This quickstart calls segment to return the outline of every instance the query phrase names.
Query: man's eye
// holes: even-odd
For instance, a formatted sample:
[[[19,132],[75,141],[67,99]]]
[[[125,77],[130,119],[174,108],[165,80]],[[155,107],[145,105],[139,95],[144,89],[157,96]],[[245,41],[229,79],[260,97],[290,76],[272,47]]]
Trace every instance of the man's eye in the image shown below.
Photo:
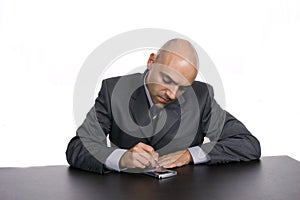
[[[163,82],[166,84],[171,84],[172,82],[172,81],[166,78],[163,78]]]

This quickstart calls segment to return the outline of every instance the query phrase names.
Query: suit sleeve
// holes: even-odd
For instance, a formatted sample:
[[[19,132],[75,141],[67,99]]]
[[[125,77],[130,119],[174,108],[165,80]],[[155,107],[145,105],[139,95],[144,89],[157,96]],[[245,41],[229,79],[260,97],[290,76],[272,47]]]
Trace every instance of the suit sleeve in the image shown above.
[[[66,155],[68,163],[73,167],[102,174],[109,172],[109,169],[106,168],[104,164],[107,157],[118,147],[108,147],[107,144],[106,137],[109,133],[111,129],[111,119],[110,102],[110,98],[108,92],[106,81],[102,81],[102,86],[94,105],[88,113],[82,125],[77,129],[75,138],[74,136],[69,143],[66,151]]]
[[[260,144],[256,137],[254,137],[242,123],[229,113],[223,110],[217,103],[214,98],[212,86],[208,86],[208,93],[205,104],[202,122],[202,130],[205,134],[210,140],[210,142],[201,145],[202,150],[209,156],[210,160],[207,164],[212,164],[232,162],[245,161],[255,160],[260,158],[261,154]]]

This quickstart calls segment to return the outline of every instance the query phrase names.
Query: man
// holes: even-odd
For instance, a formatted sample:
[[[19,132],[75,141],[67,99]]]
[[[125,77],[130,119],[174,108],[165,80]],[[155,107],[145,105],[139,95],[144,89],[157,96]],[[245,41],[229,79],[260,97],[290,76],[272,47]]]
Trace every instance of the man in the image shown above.
[[[259,141],[249,132],[243,124],[219,106],[214,99],[212,87],[204,83],[195,80],[198,72],[198,57],[196,51],[189,41],[181,39],[173,39],[164,44],[155,56],[153,52],[149,58],[146,71],[142,74],[135,74],[107,79],[102,82],[102,86],[94,105],[87,115],[86,119],[77,131],[77,135],[70,141],[66,153],[69,164],[74,167],[103,174],[110,171],[129,171],[160,166],[167,168],[180,167],[189,164],[195,164],[204,163],[211,164],[253,160],[259,158],[261,153]],[[106,139],[108,134],[112,146],[107,146]],[[203,143],[205,137],[211,140],[207,143]]]

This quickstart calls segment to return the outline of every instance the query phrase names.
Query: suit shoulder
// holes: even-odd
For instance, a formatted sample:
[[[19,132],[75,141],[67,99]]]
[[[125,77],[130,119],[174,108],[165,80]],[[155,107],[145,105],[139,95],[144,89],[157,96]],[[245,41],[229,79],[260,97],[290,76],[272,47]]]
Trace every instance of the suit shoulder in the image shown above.
[[[102,83],[102,85],[105,84],[109,86],[110,87],[114,87],[117,82],[121,79],[125,79],[130,81],[134,81],[140,79],[142,75],[141,73],[134,73],[136,74],[132,74],[121,76],[111,77],[103,80]]]
[[[192,89],[193,87],[194,91],[198,91],[202,93],[211,92],[213,92],[213,88],[210,84],[199,81],[194,81],[192,85]]]

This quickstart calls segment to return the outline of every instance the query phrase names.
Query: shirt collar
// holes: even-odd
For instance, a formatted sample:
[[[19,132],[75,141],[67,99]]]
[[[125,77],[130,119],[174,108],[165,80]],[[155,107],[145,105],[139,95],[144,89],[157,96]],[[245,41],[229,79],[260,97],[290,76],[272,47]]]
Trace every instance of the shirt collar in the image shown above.
[[[150,107],[152,107],[154,104],[151,97],[146,83],[146,79],[148,75],[149,72],[148,71],[144,77],[144,86],[146,94]]]

